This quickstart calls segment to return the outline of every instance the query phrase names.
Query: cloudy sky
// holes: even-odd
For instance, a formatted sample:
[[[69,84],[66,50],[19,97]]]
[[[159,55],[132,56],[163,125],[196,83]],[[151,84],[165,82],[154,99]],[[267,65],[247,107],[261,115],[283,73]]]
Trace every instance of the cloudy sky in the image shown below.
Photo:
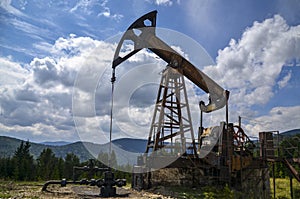
[[[236,123],[238,116],[242,117],[243,127],[248,135],[257,136],[259,131],[275,130],[284,131],[300,127],[300,0],[260,0],[244,1],[232,0],[228,1],[192,0],[96,0],[53,1],[44,0],[0,0],[0,93],[0,134],[37,142],[62,140],[69,141],[85,140],[102,143],[106,142],[109,130],[111,90],[110,80],[111,70],[111,63],[116,46],[122,34],[132,22],[144,14],[158,9],[157,24],[163,35],[175,35],[175,37],[165,36],[170,45],[185,56],[224,88],[231,92],[229,103],[230,113],[230,121]],[[114,138],[125,137],[147,138],[160,74],[166,64],[152,53],[145,50],[140,52],[117,69],[117,76],[114,112],[115,118],[113,128]],[[197,102],[208,97],[189,82],[187,84],[194,125],[197,126],[199,111]],[[216,124],[224,119],[223,111],[207,116],[206,125]]]

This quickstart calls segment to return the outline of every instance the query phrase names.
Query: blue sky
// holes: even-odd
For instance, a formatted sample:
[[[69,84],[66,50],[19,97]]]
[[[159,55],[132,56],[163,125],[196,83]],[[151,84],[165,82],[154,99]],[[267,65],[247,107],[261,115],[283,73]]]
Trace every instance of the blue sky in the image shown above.
[[[1,109],[0,134],[36,141],[55,140],[75,141],[82,137],[86,138],[90,136],[77,135],[74,124],[72,104],[73,86],[77,75],[87,62],[87,57],[96,50],[107,63],[110,59],[109,53],[115,51],[105,44],[109,38],[126,30],[129,25],[140,16],[153,10],[158,10],[157,26],[182,33],[200,44],[214,60],[215,64],[200,68],[226,89],[230,90],[231,121],[236,123],[238,114],[242,116],[245,128],[249,134],[256,136],[259,131],[268,130],[277,130],[284,131],[300,127],[300,76],[300,2],[296,0],[263,0],[244,1],[232,0],[228,1],[190,0],[106,0],[102,1],[92,0],[58,1],[30,0],[0,0],[0,54],[1,92],[0,103]],[[88,131],[87,127],[99,129],[99,123],[103,122],[103,131],[107,133],[107,111],[109,94],[104,94],[103,105],[96,105],[96,121],[76,120],[77,124],[86,123],[80,131]],[[132,120],[143,125],[143,129],[149,128],[149,118],[154,107],[144,99],[146,104],[134,113],[132,112]],[[143,95],[136,94],[142,102]],[[152,99],[157,91],[153,91]],[[149,134],[145,129],[145,137]],[[146,55],[147,60],[152,55]]]

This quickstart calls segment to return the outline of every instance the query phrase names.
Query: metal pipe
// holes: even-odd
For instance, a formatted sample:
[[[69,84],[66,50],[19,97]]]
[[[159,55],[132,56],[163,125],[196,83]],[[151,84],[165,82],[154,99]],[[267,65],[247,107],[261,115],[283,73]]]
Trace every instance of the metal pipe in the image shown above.
[[[109,141],[109,156],[108,165],[110,169],[112,165],[111,166],[112,156],[112,136],[113,120],[113,110],[114,94],[114,84],[116,80],[115,73],[115,68],[113,68],[111,82],[112,86],[111,95],[111,102],[110,119],[110,132],[109,136],[110,134]]]

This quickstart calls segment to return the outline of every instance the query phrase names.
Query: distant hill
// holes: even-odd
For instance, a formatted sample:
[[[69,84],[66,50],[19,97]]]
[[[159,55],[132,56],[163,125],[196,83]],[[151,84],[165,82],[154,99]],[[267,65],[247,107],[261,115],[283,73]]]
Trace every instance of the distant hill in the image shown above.
[[[280,133],[280,135],[285,136],[294,136],[298,134],[300,134],[300,129],[294,129],[292,130],[291,130]]]
[[[103,144],[96,144],[88,142],[82,142],[68,143],[64,144],[63,142],[53,143],[31,143],[30,152],[36,159],[45,148],[49,148],[55,153],[56,157],[60,157],[64,158],[67,153],[73,153],[79,157],[81,161],[85,161],[93,157],[93,155],[97,157],[100,152],[109,152],[109,143]],[[147,141],[141,139],[121,138],[113,141],[112,150],[114,150],[117,156],[118,164],[125,164],[129,163],[132,164],[136,163],[136,159],[138,155],[144,152],[146,145]],[[20,144],[22,140],[5,136],[0,136],[0,157],[12,157],[16,149]]]
[[[71,144],[71,142],[59,141],[50,141],[52,142],[48,141],[46,142],[42,142],[38,144],[40,144],[52,146],[61,146],[69,144]]]
[[[117,139],[113,141],[113,145],[114,144],[124,150],[135,153],[141,153],[145,152],[147,141],[147,140],[140,139],[124,138],[120,138],[122,139]]]

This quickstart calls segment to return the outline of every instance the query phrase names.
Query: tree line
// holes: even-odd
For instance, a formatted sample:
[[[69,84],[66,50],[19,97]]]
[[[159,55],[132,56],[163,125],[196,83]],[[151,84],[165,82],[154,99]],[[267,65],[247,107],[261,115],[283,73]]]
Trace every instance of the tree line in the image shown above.
[[[25,142],[22,141],[15,151],[13,157],[0,157],[0,179],[23,181],[32,181],[51,180],[49,179],[58,180],[64,178],[71,180],[75,178],[93,178],[97,179],[102,177],[102,173],[79,172],[75,177],[73,171],[73,167],[76,166],[82,167],[91,164],[91,161],[80,162],[79,157],[72,153],[67,153],[65,157],[56,157],[53,151],[49,148],[45,148],[36,159],[30,154],[30,148],[31,146],[29,141]],[[283,157],[288,159],[295,158],[300,158],[300,135],[285,139],[280,144],[279,151],[279,157]],[[114,170],[116,178],[125,178],[130,181],[131,177],[130,173],[123,172],[119,170],[130,170],[121,167],[130,167],[130,165],[125,165],[119,166],[117,162],[115,154],[113,150],[110,159],[110,165],[114,168],[118,168],[120,169]],[[289,171],[283,164],[278,162],[279,163],[275,163],[275,173],[270,173],[271,177],[284,178],[290,175]],[[98,157],[99,160],[93,160],[93,165],[102,168],[107,167],[109,159],[108,153],[101,152]],[[299,165],[293,165],[299,172],[300,168]]]
[[[97,179],[102,177],[102,173],[79,172],[75,177],[74,175],[73,168],[74,166],[81,167],[88,165],[101,168],[108,167],[101,162],[97,160],[81,162],[80,161],[79,157],[72,153],[67,153],[64,158],[60,157],[56,157],[53,151],[49,148],[45,148],[36,159],[30,154],[30,148],[31,146],[29,141],[24,142],[22,141],[15,151],[13,157],[0,157],[0,179],[12,180],[21,181],[35,181],[58,180],[64,178],[68,180],[72,180],[76,177],[76,179],[83,178],[93,178]],[[116,178],[126,178],[128,181],[131,177],[131,174],[119,171],[120,170],[114,170]],[[111,162],[115,168],[122,167],[117,165],[116,157],[114,151],[112,151]],[[108,154],[101,152],[98,159],[108,159]],[[90,163],[93,162],[93,165]]]

